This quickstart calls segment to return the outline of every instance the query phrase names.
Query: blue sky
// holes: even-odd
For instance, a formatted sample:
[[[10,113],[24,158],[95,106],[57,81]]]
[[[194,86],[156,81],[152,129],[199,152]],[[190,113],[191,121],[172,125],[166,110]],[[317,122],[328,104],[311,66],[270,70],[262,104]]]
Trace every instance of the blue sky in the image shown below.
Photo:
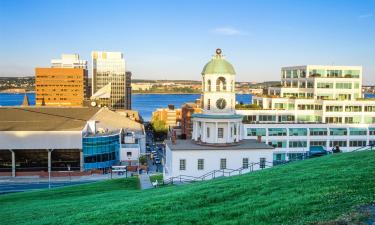
[[[62,53],[78,53],[82,58],[90,61],[90,51],[95,50],[120,51],[124,53],[127,63],[127,69],[133,71],[133,78],[146,79],[200,79],[200,72],[204,65],[211,57],[217,47],[222,48],[226,57],[235,67],[238,81],[252,81],[279,80],[280,66],[312,64],[343,65],[362,65],[364,69],[364,84],[375,84],[375,0],[332,1],[304,0],[269,0],[225,1],[213,0],[157,1],[135,0],[131,1],[109,0],[55,0],[51,1],[31,0],[0,0],[0,76],[34,75],[34,67],[49,66],[51,58],[59,58]]]

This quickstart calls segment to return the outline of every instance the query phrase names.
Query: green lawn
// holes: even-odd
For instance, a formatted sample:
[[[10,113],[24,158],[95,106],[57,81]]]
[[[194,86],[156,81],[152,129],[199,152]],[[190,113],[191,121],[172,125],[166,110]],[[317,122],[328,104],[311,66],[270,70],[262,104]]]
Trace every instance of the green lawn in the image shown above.
[[[0,197],[0,224],[149,224],[298,224],[314,224],[318,221],[331,221],[352,216],[360,206],[375,204],[375,151],[362,152],[339,154],[293,163],[244,175],[185,185],[151,189],[142,191],[138,190],[138,181],[134,178],[122,179],[42,191],[4,195]]]

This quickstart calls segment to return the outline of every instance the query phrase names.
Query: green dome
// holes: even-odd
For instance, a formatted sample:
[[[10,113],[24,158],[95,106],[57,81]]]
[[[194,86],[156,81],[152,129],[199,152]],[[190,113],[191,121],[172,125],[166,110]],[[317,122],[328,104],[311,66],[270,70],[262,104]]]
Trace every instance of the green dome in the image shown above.
[[[206,64],[203,69],[202,74],[202,75],[209,74],[228,74],[235,75],[235,71],[233,67],[229,62],[225,60],[221,53],[221,49],[217,49],[216,51],[216,55],[211,59],[211,61]]]

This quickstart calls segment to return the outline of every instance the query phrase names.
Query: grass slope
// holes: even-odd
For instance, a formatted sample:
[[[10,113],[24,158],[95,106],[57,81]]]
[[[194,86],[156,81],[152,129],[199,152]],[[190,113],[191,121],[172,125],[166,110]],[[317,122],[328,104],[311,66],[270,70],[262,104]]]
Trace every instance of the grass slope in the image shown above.
[[[244,175],[181,186],[172,186],[141,191],[137,189],[139,184],[135,178],[120,180],[115,180],[58,189],[6,195],[0,197],[0,224],[7,224],[302,224],[333,220],[343,215],[347,215],[360,206],[375,203],[375,151],[362,152],[333,155],[294,163]]]

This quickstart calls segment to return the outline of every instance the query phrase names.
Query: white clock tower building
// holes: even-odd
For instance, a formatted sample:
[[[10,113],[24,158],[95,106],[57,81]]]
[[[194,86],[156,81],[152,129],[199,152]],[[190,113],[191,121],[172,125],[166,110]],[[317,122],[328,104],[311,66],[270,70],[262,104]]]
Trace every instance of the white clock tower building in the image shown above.
[[[163,168],[163,178],[165,182],[181,181],[185,179],[196,180],[213,179],[218,170],[224,176],[228,175],[227,171],[242,171],[244,173],[259,169],[266,167],[266,162],[271,162],[273,158],[273,147],[266,144],[258,140],[252,139],[242,140],[243,134],[242,116],[235,113],[235,71],[232,65],[224,59],[221,49],[217,49],[216,53],[208,63],[204,67],[202,73],[202,114],[193,114],[191,118],[193,125],[192,140],[187,140],[177,139],[174,135],[170,140],[166,140],[165,162]]]
[[[233,66],[223,57],[221,49],[217,49],[215,54],[210,61],[204,67],[202,73],[202,104],[203,114],[195,114],[192,116],[193,126],[193,133],[192,138],[197,144],[208,145],[232,145],[237,143],[242,140],[242,116],[235,114],[235,72]]]

